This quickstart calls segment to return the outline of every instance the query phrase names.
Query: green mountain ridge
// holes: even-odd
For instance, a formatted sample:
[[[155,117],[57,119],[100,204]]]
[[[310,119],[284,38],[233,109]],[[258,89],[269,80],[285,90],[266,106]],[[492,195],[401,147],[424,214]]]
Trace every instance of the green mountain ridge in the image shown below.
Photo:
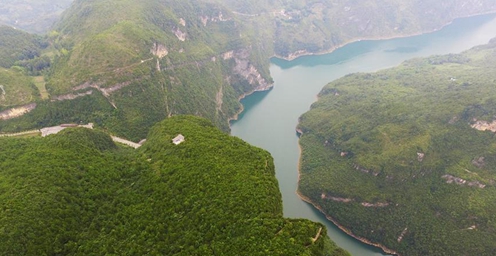
[[[496,60],[496,39],[487,45],[476,47],[461,54],[453,54],[406,61],[398,67],[369,74],[352,74],[328,84],[319,95],[319,100],[301,117],[299,127],[303,134],[300,140],[302,148],[300,192],[353,234],[383,245],[403,255],[492,255],[495,249],[494,215],[496,192],[494,122],[495,113],[494,68]]]
[[[66,129],[59,134],[41,138],[0,138],[0,200],[2,204],[0,211],[0,255],[90,255],[94,254],[227,255],[348,255],[333,244],[326,235],[326,226],[306,220],[282,218],[282,204],[271,156],[266,152],[218,130],[207,120],[189,116],[168,118],[151,129],[147,142],[139,150],[117,147],[107,134],[83,128]],[[177,146],[172,143],[172,139],[181,132],[186,140]]]
[[[290,58],[304,54],[327,52],[355,39],[399,36],[434,30],[459,17],[495,11],[496,4],[490,1],[440,1],[427,5],[420,1],[374,1],[358,7],[351,1],[332,2],[312,0],[238,2],[226,0],[160,0],[132,1],[92,0],[73,2],[47,36],[50,47],[42,51],[40,57],[21,65],[35,74],[44,74],[50,102],[36,99],[37,107],[22,117],[5,119],[0,125],[2,132],[13,132],[70,122],[93,122],[117,135],[138,141],[145,137],[148,129],[155,123],[171,115],[192,114],[207,118],[224,131],[229,131],[228,121],[241,110],[239,98],[254,91],[269,89],[272,83],[269,71],[269,57],[274,55]],[[82,114],[74,115],[74,111],[63,107],[69,99],[76,108],[84,110]],[[21,107],[19,102],[9,107]],[[52,59],[48,64],[46,58]]]

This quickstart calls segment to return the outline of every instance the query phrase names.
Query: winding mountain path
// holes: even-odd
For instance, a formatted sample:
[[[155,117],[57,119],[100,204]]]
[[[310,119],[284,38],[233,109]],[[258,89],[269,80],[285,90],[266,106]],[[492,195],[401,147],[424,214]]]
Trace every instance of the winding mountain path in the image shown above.
[[[45,137],[49,135],[56,134],[63,130],[67,128],[73,128],[80,127],[89,129],[93,129],[93,125],[94,124],[90,123],[86,125],[71,125],[73,124],[68,125],[68,124],[50,127],[45,127],[41,129],[37,130],[33,130],[16,133],[12,133],[0,134],[0,137],[12,137],[28,135],[35,135],[39,134],[43,137]],[[141,147],[141,144],[130,141],[119,137],[113,136],[111,136],[112,140],[115,142],[129,146],[134,148],[135,149]]]

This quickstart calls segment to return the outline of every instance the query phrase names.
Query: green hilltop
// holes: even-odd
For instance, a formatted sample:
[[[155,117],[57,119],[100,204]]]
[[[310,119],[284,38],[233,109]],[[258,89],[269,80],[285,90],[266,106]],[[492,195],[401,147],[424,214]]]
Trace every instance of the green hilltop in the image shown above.
[[[168,118],[152,128],[145,144],[137,150],[116,146],[106,133],[83,128],[66,129],[59,134],[41,138],[0,138],[0,200],[2,204],[0,211],[0,251],[2,255],[92,255],[96,254],[177,255],[348,255],[328,239],[325,226],[307,220],[283,218],[281,197],[274,173],[273,160],[267,152],[221,132],[207,120],[189,116]],[[171,140],[179,134],[185,135],[185,142],[175,146]]]
[[[476,47],[464,53],[410,60],[395,68],[368,74],[353,74],[328,84],[319,95],[319,99],[300,120],[302,155],[299,192],[339,223],[356,235],[385,246],[403,255],[491,255],[496,248],[495,242],[496,177],[495,138],[496,96],[494,67],[496,63],[496,39],[487,45]]]
[[[25,75],[22,70],[9,69],[5,69],[0,67],[0,111],[7,107],[14,105],[18,105],[27,104],[36,100],[40,98],[37,90],[31,78]]]

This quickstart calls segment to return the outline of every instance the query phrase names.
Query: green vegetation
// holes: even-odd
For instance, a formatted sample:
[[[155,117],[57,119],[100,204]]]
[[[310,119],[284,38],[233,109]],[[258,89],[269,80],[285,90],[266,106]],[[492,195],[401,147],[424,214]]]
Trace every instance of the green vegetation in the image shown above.
[[[457,17],[495,10],[496,3],[467,3],[461,0],[438,1],[427,5],[417,1],[371,1],[358,8],[342,1],[296,0],[287,1],[181,0],[75,0],[45,37],[34,36],[9,27],[0,27],[0,83],[0,111],[35,101],[37,108],[21,117],[0,121],[0,132],[15,132],[64,123],[93,122],[99,128],[135,141],[145,138],[153,124],[170,116],[190,114],[207,118],[218,128],[228,132],[228,120],[240,110],[239,97],[258,89],[266,89],[271,82],[268,57],[275,55],[290,58],[300,54],[325,52],[354,39],[397,36],[435,29]],[[7,254],[91,254],[95,252],[107,254],[214,254],[218,252],[243,251],[247,254],[320,255],[323,250],[339,255],[347,253],[337,249],[326,237],[312,241],[322,226],[305,220],[282,219],[281,206],[270,156],[220,132],[200,119],[177,117],[158,126],[151,131],[148,143],[137,152],[115,147],[106,135],[84,130],[71,130],[49,138],[2,139],[0,171],[0,195],[5,203],[0,210],[1,251]],[[349,157],[365,168],[379,168],[383,174],[395,173],[392,183],[410,177],[407,173],[397,174],[385,164],[377,166],[377,158],[409,166],[408,158],[399,158],[398,153],[418,151],[403,145],[410,143],[427,152],[432,140],[453,143],[443,130],[419,125],[387,125],[361,139],[348,140],[363,131],[372,132],[375,126],[372,121],[354,127],[356,133],[345,133],[345,125],[339,138],[328,135],[327,139],[349,151]],[[0,7],[0,22],[36,33],[45,30],[71,1],[4,1]],[[488,184],[482,192],[490,191],[493,179],[490,171],[474,170],[465,162],[479,154],[488,164],[492,159],[486,151],[492,138],[484,138],[486,148],[469,148],[469,156],[463,155],[465,172],[453,165],[446,169],[451,175]],[[484,91],[482,105],[472,105],[455,121],[460,133],[469,137],[460,123],[474,116],[487,119],[493,114],[488,93]],[[430,59],[441,70],[455,72],[455,67],[462,66],[469,72],[476,57],[449,56]],[[415,228],[411,226],[405,236],[402,246],[431,246],[420,236],[412,243]],[[422,163],[439,173],[453,158],[430,162],[429,154]],[[431,186],[442,195],[459,188],[446,185],[435,176],[427,176],[438,182]],[[385,153],[368,142],[384,133],[395,135],[384,139]],[[463,234],[490,227],[491,217],[479,216],[475,228]],[[187,136],[187,142],[177,147],[170,145],[170,137],[180,132]],[[471,213],[441,208],[441,215],[455,213],[463,217],[445,220],[450,225]],[[363,198],[372,201],[391,200],[386,193],[374,192]],[[482,209],[492,203],[482,194],[484,205],[470,202],[474,209]],[[414,62],[404,68],[422,70],[428,64]],[[372,191],[376,183],[370,177],[368,185],[354,191]],[[437,116],[412,114],[419,123]],[[395,88],[406,97],[413,89]],[[370,231],[369,226],[358,224],[355,229]],[[402,134],[416,135],[403,142]],[[395,107],[402,111],[408,110],[402,103]],[[329,157],[318,150],[313,156]],[[450,152],[442,151],[439,155],[446,158]],[[452,239],[458,246],[465,243]],[[327,186],[322,178],[320,188]],[[480,243],[492,238],[489,234]],[[413,198],[424,196],[412,193]],[[386,105],[376,108],[381,112]]]
[[[268,153],[220,131],[208,121],[197,117],[179,116],[165,120],[151,129],[147,142],[138,151],[116,146],[108,135],[101,132],[80,128],[66,129],[59,134],[41,138],[0,138],[0,200],[2,204],[0,211],[0,255],[91,255],[95,254],[178,255],[348,255],[329,241],[324,225],[305,220],[283,219],[281,198],[275,177],[272,158]],[[176,146],[171,141],[179,132],[185,136],[185,142]]]
[[[168,116],[183,114],[193,114],[211,119],[219,128],[228,131],[228,119],[241,109],[237,98],[244,94],[265,86],[270,79],[268,73],[268,60],[261,57],[264,53],[250,50],[250,38],[243,36],[244,26],[237,22],[230,12],[220,5],[201,1],[169,1],[166,5],[157,0],[138,1],[119,1],[101,0],[99,1],[75,1],[57,24],[49,39],[53,46],[58,51],[53,67],[46,77],[46,87],[49,95],[61,95],[75,92],[87,92],[89,87],[99,87],[101,92],[114,107],[116,114],[107,113],[104,122],[105,127],[115,133],[136,140],[141,140],[152,125]],[[261,76],[259,80],[251,78]]]
[[[492,124],[496,115],[496,90],[494,83],[496,76],[493,70],[496,63],[496,40],[492,40],[490,44],[474,48],[460,55],[450,55],[410,60],[395,68],[370,74],[352,74],[329,84],[323,89],[311,110],[302,116],[299,128],[303,134],[300,141],[302,149],[300,192],[322,208],[324,212],[357,235],[386,246],[404,255],[492,255],[496,247],[496,218],[493,213],[496,208],[496,143],[494,132],[477,130],[471,126],[478,124]]]
[[[50,67],[50,59],[46,56],[42,56],[42,52],[48,47],[48,43],[42,37],[34,35],[6,26],[0,25],[0,111],[6,108],[34,102],[40,99],[40,93],[34,84],[32,78],[28,75],[39,75],[45,70]]]
[[[34,35],[6,26],[0,25],[0,67],[9,68],[16,64],[16,62],[26,62],[40,56],[41,50],[47,47],[47,43],[43,39],[42,37]]]
[[[0,113],[2,109],[9,106],[13,106],[25,104],[32,102],[40,98],[37,89],[32,81],[30,77],[26,76],[22,70],[18,69],[5,69],[0,67]]]
[[[49,95],[46,89],[46,84],[43,76],[38,76],[33,78],[33,81],[36,87],[40,93],[40,97],[45,100],[49,98]]]
[[[0,121],[0,130],[10,132],[20,132],[30,130],[34,127],[39,128],[58,125],[64,123],[86,123],[93,122],[100,127],[104,126],[106,120],[114,120],[120,112],[114,109],[105,97],[95,91],[93,95],[85,96],[73,100],[59,101],[54,102],[46,101],[39,102],[34,110],[18,118],[5,120]],[[142,131],[143,136],[139,138],[146,138],[146,131]]]
[[[36,114],[12,120],[2,125],[6,132],[22,129],[40,128],[45,121],[31,118],[45,117],[48,112],[62,122],[97,119],[91,121],[116,134],[137,141],[142,139],[153,124],[171,115],[191,114],[207,118],[224,131],[229,131],[228,120],[240,110],[239,97],[255,90],[267,89],[271,83],[268,57],[275,55],[290,58],[303,54],[326,52],[354,39],[399,36],[438,28],[457,17],[471,15],[496,9],[496,3],[468,4],[461,0],[440,1],[427,5],[414,1],[375,1],[364,3],[367,8],[359,8],[347,2],[312,0],[270,1],[264,0],[243,2],[230,0],[146,0],[142,1],[120,0],[76,0],[61,16],[44,38],[33,36],[11,29],[5,31],[18,34],[8,37],[7,43],[20,36],[22,44],[11,44],[0,52],[11,54],[26,48],[22,45],[34,41],[40,44],[38,49],[28,45],[30,58],[14,55],[1,59],[9,62],[5,67],[16,65],[22,68],[26,75],[38,76],[43,75],[46,82],[45,89],[40,82],[38,94],[45,100]],[[93,91],[91,97],[105,97],[105,102],[98,99],[84,101],[97,101],[103,105],[93,105],[76,117],[66,114],[73,111],[58,107],[61,100],[73,100],[75,94],[85,95]],[[18,0],[18,6],[35,6],[40,13],[57,13],[71,1],[65,0],[55,7],[46,1]],[[110,104],[111,110],[101,113],[90,112],[91,109],[105,110]],[[7,1],[10,10],[15,10],[13,1]],[[434,13],[426,18],[425,13]],[[12,13],[11,20],[17,19]]]

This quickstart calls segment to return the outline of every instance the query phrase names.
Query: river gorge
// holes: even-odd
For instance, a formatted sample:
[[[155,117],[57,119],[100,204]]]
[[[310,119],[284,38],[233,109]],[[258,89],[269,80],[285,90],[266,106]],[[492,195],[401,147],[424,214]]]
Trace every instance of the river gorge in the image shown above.
[[[474,17],[458,19],[444,28],[434,32],[410,37],[381,40],[366,40],[354,42],[340,48],[329,54],[314,56],[306,56],[290,61],[273,58],[271,62],[270,72],[275,82],[272,90],[254,93],[242,100],[244,111],[239,116],[238,120],[231,123],[232,135],[239,137],[248,142],[269,151],[275,159],[276,173],[283,199],[284,209],[284,216],[294,218],[306,218],[327,224],[329,236],[340,246],[347,250],[353,255],[383,255],[382,250],[365,244],[351,237],[327,220],[325,216],[313,207],[300,199],[296,192],[298,184],[298,164],[300,153],[297,135],[295,129],[298,123],[298,118],[309,109],[311,104],[317,100],[316,96],[325,84],[351,73],[360,72],[372,72],[382,69],[395,66],[408,59],[433,55],[452,53],[458,53],[474,46],[487,43],[490,39],[496,36],[496,15],[484,15]]]

